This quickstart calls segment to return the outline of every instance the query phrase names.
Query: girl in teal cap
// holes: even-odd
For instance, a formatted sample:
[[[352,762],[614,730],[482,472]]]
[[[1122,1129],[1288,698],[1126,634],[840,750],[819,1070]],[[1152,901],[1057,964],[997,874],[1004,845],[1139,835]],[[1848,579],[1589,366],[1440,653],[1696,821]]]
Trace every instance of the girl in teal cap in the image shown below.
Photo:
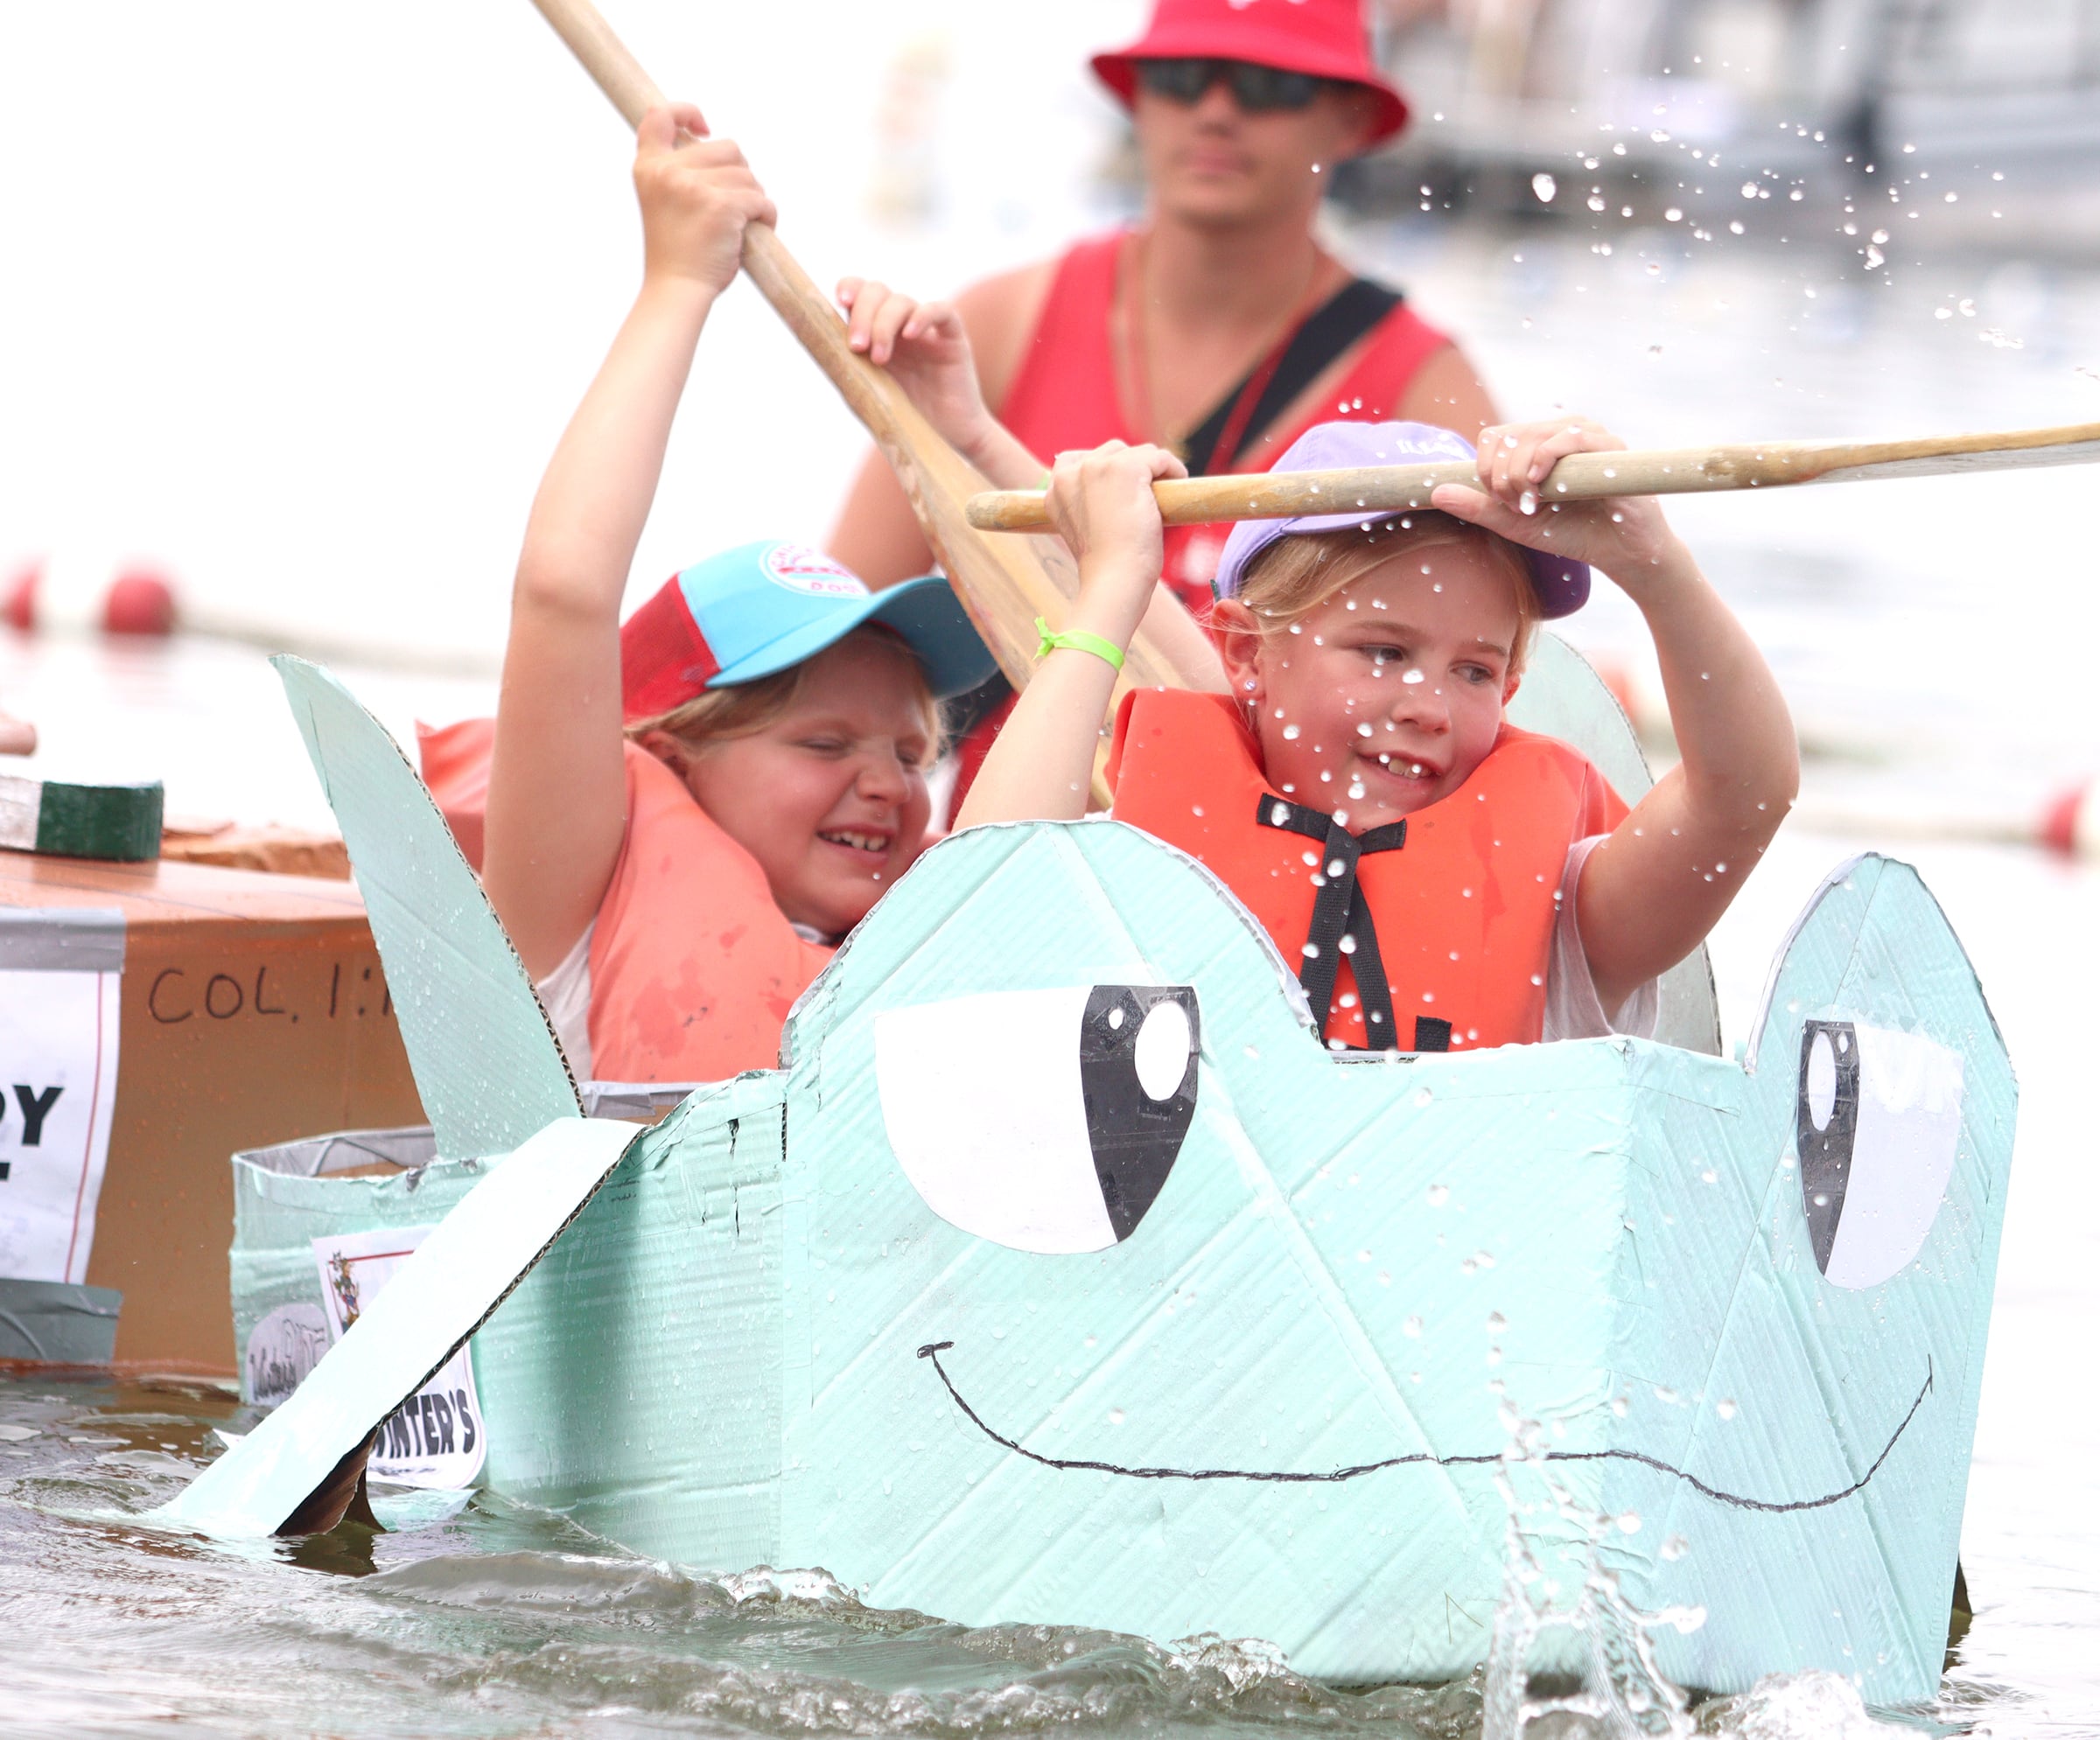
[[[936,698],[982,682],[992,663],[944,581],[895,588],[877,597],[835,562],[787,544],[756,545],[713,557],[674,578],[621,628],[618,611],[695,348],[713,303],[738,270],[745,227],[775,213],[734,143],[709,139],[696,108],[654,109],[640,125],[634,176],[643,216],[646,271],[634,304],[550,462],[536,500],[519,563],[496,722],[425,741],[425,773],[469,846],[482,766],[486,768],[481,865],[486,891],[536,982],[578,1074],[626,1080],[709,1080],[774,1063],[784,1015],[839,940],[922,849],[930,815],[926,775],[940,748]]]

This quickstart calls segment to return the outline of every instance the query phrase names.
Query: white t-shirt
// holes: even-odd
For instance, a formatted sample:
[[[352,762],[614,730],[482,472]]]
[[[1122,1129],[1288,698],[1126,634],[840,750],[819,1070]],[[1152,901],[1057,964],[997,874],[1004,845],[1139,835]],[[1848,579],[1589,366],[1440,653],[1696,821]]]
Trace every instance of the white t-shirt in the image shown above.
[[[1547,1042],[1620,1034],[1650,1038],[1659,1014],[1658,982],[1651,979],[1637,988],[1616,1011],[1606,1011],[1601,1005],[1581,941],[1576,914],[1576,891],[1582,869],[1590,853],[1606,836],[1596,835],[1575,842],[1565,859],[1546,980],[1546,1003],[1542,1039]],[[595,922],[583,933],[564,961],[535,985],[577,1080],[593,1079],[589,1024],[591,986],[589,956]],[[807,941],[822,944],[830,940],[806,926],[795,925],[796,933]]]

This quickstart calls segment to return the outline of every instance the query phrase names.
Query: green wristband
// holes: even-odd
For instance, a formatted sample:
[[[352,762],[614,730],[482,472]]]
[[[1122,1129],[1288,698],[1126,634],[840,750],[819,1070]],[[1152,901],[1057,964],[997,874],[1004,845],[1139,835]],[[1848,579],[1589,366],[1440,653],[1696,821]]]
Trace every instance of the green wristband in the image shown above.
[[[1039,617],[1034,621],[1040,638],[1037,653],[1039,660],[1060,648],[1089,653],[1103,660],[1114,669],[1120,671],[1124,664],[1124,653],[1110,640],[1083,630],[1070,630],[1053,632],[1043,618]]]

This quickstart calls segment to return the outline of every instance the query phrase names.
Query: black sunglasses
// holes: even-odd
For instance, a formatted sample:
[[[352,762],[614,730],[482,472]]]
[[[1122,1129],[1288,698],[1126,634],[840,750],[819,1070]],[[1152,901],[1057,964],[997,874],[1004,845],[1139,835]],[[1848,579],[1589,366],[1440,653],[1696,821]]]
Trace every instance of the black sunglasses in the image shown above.
[[[1232,59],[1204,58],[1142,59],[1136,63],[1138,81],[1147,92],[1184,104],[1195,104],[1216,81],[1224,80],[1236,105],[1247,114],[1303,110],[1330,81],[1307,73]]]

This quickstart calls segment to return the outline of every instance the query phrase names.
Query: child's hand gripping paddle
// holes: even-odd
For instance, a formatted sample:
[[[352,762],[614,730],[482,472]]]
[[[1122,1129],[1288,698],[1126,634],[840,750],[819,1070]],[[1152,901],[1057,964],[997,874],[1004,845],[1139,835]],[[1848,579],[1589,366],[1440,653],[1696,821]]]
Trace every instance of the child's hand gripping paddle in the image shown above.
[[[986,489],[987,480],[939,436],[886,372],[849,349],[844,321],[769,227],[753,223],[746,232],[743,268],[864,425],[893,467],[934,552],[1008,680],[1017,690],[1026,686],[1039,644],[1036,618],[1061,628],[1077,585],[1072,562],[1061,545],[1046,537],[1025,544],[983,537],[966,520],[965,503]],[[589,0],[532,0],[631,127],[667,100]],[[1138,686],[1221,689],[1223,677],[1205,644],[1192,635],[1188,648],[1163,649],[1141,629],[1130,648],[1116,694]],[[1096,797],[1108,800],[1097,774]]]
[[[1681,450],[1579,452],[1562,458],[1536,489],[1540,501],[1771,488],[1783,486],[2100,462],[2100,423],[2032,430],[1879,442],[1827,440],[1761,443]],[[1429,507],[1432,492],[1441,484],[1477,485],[1476,472],[1469,461],[1199,478],[1160,482],[1153,486],[1165,524],[1199,524],[1364,510],[1385,513]],[[1038,532],[1049,525],[1042,492],[1012,491],[977,494],[967,503],[968,523],[982,531]]]

